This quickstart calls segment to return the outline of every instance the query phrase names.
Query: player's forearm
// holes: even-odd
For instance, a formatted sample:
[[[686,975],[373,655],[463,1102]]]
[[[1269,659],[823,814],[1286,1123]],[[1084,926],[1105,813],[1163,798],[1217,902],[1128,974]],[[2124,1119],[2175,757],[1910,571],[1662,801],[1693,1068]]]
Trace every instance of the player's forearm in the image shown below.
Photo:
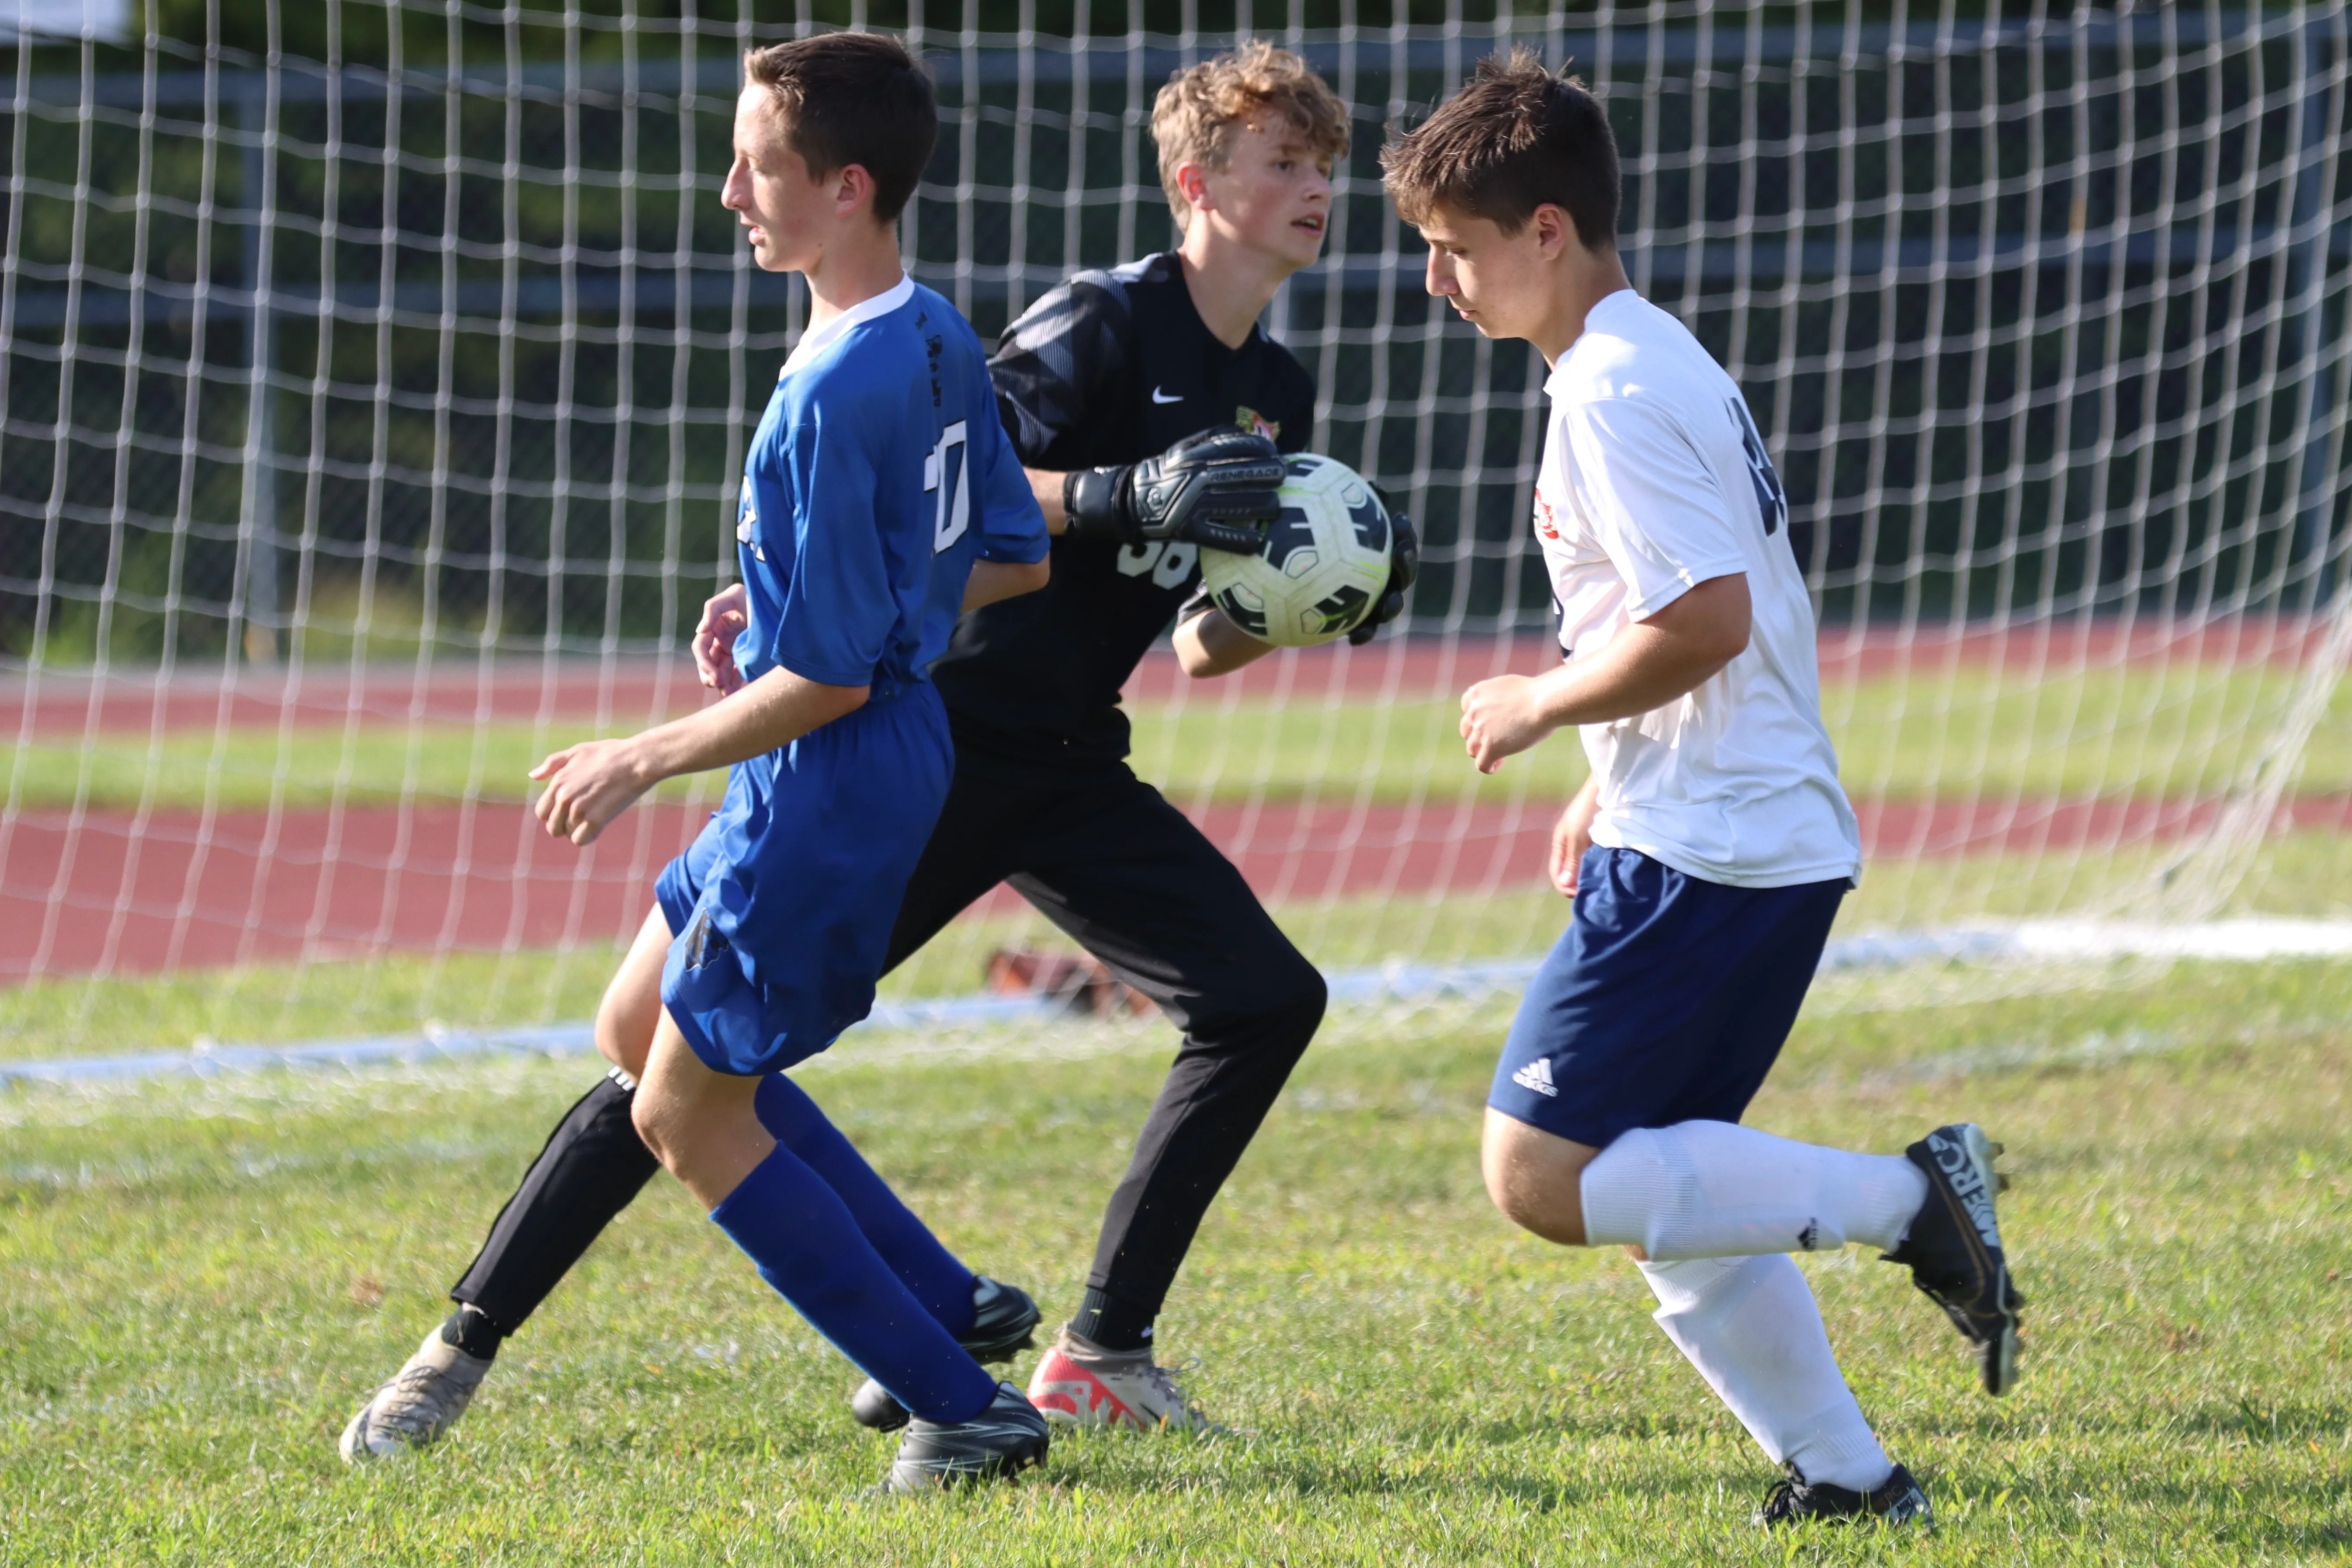
[[[1174,649],[1185,675],[1196,679],[1210,679],[1234,672],[1273,651],[1273,646],[1244,632],[1221,612],[1212,608],[1180,624],[1172,637]]]
[[[869,688],[826,685],[780,668],[770,671],[730,696],[694,713],[640,733],[632,742],[633,762],[648,787],[670,777],[726,767],[773,751],[865,705]]]
[[[1567,665],[1538,679],[1538,700],[1545,721],[1553,728],[1611,722],[1647,713],[1679,700],[1704,683],[1729,662],[1727,658],[1693,657],[1691,651],[1633,626],[1621,631],[1603,653],[1591,660]]]
[[[1726,668],[1748,645],[1751,614],[1744,576],[1733,575],[1703,582],[1649,618],[1622,627],[1594,658],[1566,664],[1537,679],[1538,700],[1546,721],[1555,727],[1611,722],[1653,711],[1690,693]]]
[[[1066,531],[1068,519],[1065,504],[1065,489],[1067,472],[1024,468],[1033,494],[1044,515],[1049,534],[1059,536]]]
[[[1024,563],[980,561],[972,566],[961,608],[966,614],[982,606],[1044,589],[1050,580],[1050,561]]]

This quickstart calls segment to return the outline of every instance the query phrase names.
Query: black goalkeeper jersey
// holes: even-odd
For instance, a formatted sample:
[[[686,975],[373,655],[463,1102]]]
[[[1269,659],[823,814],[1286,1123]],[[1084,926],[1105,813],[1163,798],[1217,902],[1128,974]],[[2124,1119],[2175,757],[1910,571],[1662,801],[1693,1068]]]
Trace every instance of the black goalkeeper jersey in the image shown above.
[[[1237,351],[1216,340],[1198,316],[1174,254],[1161,254],[1108,271],[1083,271],[1045,296],[1006,329],[990,365],[1002,418],[1024,466],[1056,471],[1139,461],[1160,453],[1181,437],[1219,423],[1255,424],[1286,453],[1305,449],[1312,426],[1315,387],[1304,366],[1257,327]],[[1006,773],[1099,765],[1126,756],[1130,738],[1118,694],[1142,656],[1197,589],[1198,547],[1178,542],[1131,546],[1055,537],[1049,586],[967,614],[930,673],[947,705],[961,765]]]

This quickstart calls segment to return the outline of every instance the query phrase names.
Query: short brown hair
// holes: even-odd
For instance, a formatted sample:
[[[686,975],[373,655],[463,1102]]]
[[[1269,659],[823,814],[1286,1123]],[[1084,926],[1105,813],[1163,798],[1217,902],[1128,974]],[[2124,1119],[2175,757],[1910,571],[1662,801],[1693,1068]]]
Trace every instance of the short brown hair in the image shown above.
[[[1419,226],[1440,207],[1494,222],[1507,236],[1519,233],[1541,205],[1555,205],[1568,214],[1583,246],[1594,251],[1615,241],[1622,183],[1617,150],[1604,108],[1579,79],[1549,72],[1533,52],[1522,47],[1481,61],[1465,88],[1411,132],[1392,134],[1381,154],[1387,189],[1403,221]]]
[[[930,78],[899,39],[884,34],[834,32],[748,50],[743,59],[747,83],[766,89],[788,145],[817,180],[854,164],[865,168],[875,183],[874,215],[882,223],[894,222],[916,189],[937,139],[938,115]]]
[[[1162,185],[1180,228],[1188,223],[1192,210],[1176,182],[1177,170],[1186,162],[1221,170],[1227,166],[1232,130],[1267,111],[1280,115],[1302,134],[1318,153],[1339,159],[1350,143],[1347,109],[1324,80],[1297,54],[1255,39],[1210,60],[1176,71],[1156,95],[1151,122]]]

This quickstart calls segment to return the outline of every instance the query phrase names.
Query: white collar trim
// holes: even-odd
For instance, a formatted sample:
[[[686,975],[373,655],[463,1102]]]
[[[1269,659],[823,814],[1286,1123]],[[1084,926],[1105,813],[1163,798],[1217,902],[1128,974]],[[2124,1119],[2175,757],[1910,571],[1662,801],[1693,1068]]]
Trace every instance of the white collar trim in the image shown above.
[[[789,355],[780,373],[780,378],[792,373],[861,323],[899,309],[911,299],[914,284],[911,277],[904,274],[893,288],[857,303],[822,325],[804,333]]]
[[[1613,318],[1621,309],[1628,309],[1641,302],[1642,298],[1635,289],[1629,287],[1612,292],[1594,303],[1588,311],[1585,321],[1585,332],[1591,332],[1597,325],[1606,331],[1606,323],[1600,321],[1604,312]],[[1569,363],[1575,351],[1574,343],[1551,368],[1545,384],[1545,393],[1553,399],[1561,396],[1566,389]]]

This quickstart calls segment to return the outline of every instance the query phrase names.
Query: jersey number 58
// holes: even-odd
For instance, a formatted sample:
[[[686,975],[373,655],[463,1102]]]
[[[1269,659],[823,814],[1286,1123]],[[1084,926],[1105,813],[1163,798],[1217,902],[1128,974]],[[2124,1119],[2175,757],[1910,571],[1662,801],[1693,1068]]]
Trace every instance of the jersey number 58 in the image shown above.
[[[924,492],[938,494],[934,538],[935,553],[946,552],[961,539],[968,530],[970,502],[966,475],[967,422],[960,420],[946,426],[939,443],[925,459]]]

